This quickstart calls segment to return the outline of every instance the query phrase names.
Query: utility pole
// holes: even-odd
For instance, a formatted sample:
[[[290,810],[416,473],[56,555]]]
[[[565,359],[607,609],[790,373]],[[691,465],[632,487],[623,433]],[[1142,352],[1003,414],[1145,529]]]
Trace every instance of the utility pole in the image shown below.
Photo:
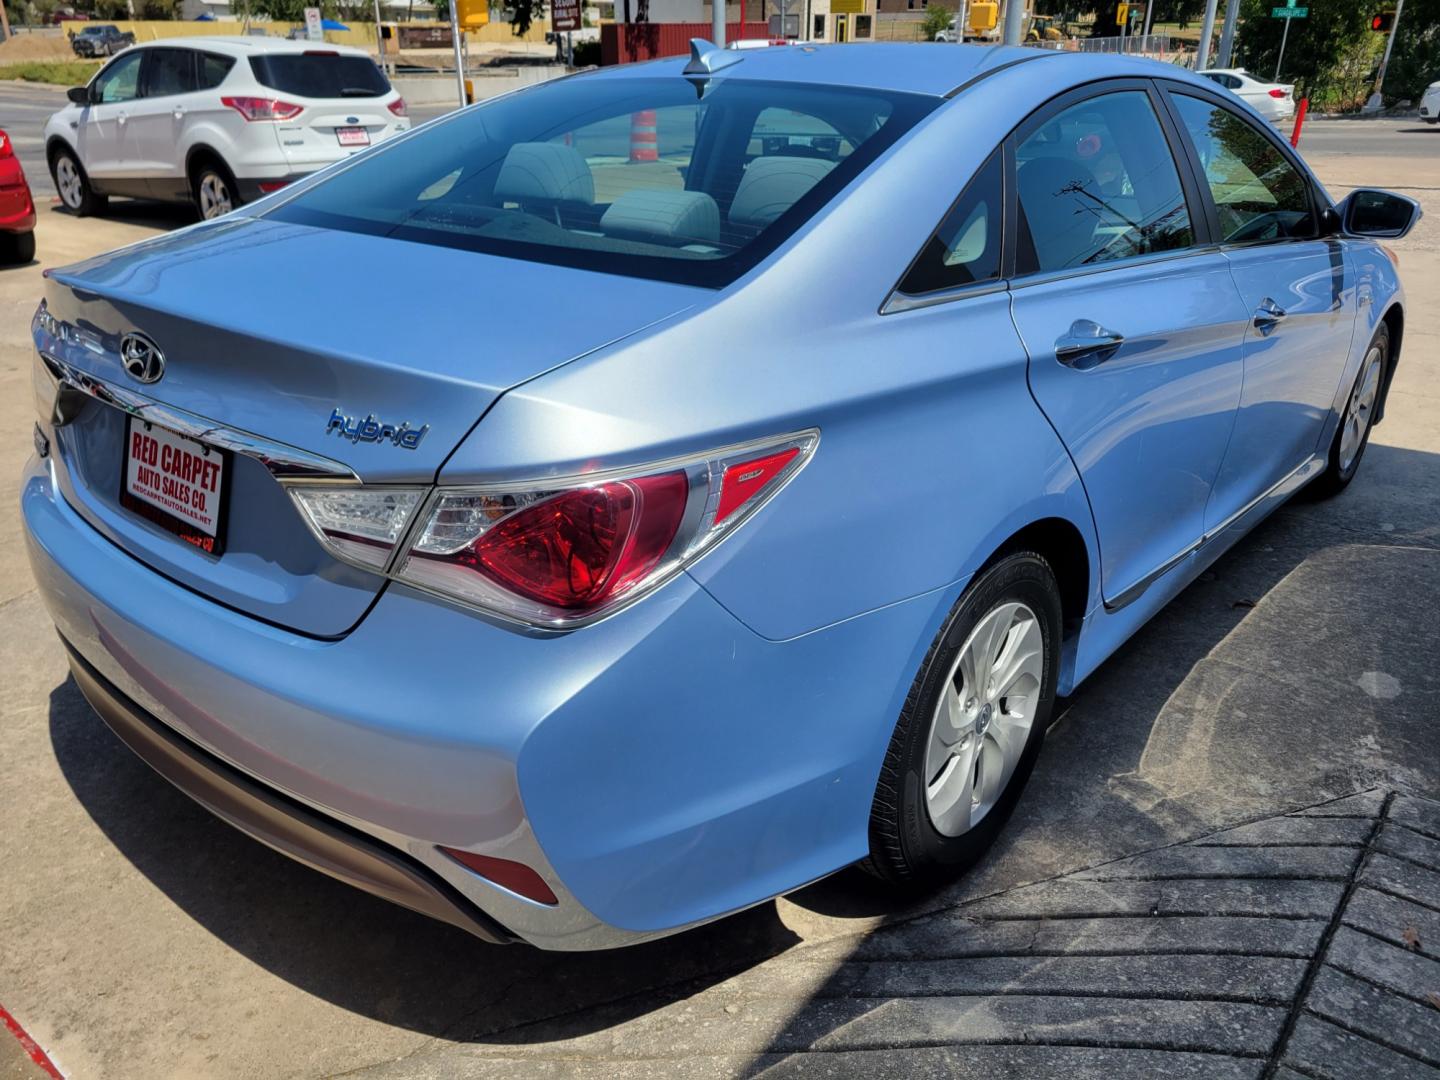
[[[387,71],[387,58],[381,23],[381,13],[380,0],[374,0],[374,7],[375,29],[379,62],[382,71]],[[393,76],[394,72],[389,70],[388,74]]]
[[[1207,69],[1214,30],[1218,0],[1206,0],[1206,4],[1201,34],[1197,53],[1195,70],[1199,71]]]
[[[1005,0],[1005,13],[1003,43],[1007,45],[1020,45],[1023,35],[1023,23],[1025,7],[1025,0]]]
[[[463,108],[468,104],[465,84],[464,65],[461,42],[463,33],[457,13],[456,0],[449,0],[449,7],[456,72],[459,105]]]
[[[718,47],[724,48],[726,39],[726,0],[712,0],[712,35],[713,43]]]
[[[1282,39],[1272,82],[1278,82],[1279,78],[1288,36],[1289,25],[1293,20],[1290,18],[1284,18],[1285,25],[1282,31]]]
[[[1377,112],[1383,107],[1382,89],[1385,76],[1401,18],[1404,0],[1397,0],[1396,9],[1391,25],[1385,49],[1372,94],[1365,104],[1363,111],[1368,112]]]
[[[1152,26],[1153,4],[1154,0],[1147,0],[1142,35],[1148,37],[1151,33]]]
[[[1230,68],[1232,60],[1232,49],[1239,9],[1239,0],[1227,0],[1226,12],[1221,37],[1217,66],[1221,68]]]

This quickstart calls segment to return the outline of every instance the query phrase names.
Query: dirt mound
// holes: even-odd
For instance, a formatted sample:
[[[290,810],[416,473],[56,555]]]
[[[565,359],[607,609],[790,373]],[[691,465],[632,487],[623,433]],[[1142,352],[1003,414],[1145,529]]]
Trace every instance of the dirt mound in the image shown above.
[[[21,32],[0,44],[0,66],[27,61],[46,61],[72,59],[73,55],[68,39],[64,34],[46,34]]]

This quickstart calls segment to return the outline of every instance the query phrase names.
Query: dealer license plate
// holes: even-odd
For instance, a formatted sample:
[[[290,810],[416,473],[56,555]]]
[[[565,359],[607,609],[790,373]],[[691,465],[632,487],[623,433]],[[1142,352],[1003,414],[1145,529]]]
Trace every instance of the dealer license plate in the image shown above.
[[[230,463],[225,452],[195,440],[131,417],[126,426],[126,463],[120,500],[122,505],[209,554],[218,556],[223,552],[223,510]]]
[[[360,127],[343,127],[335,129],[340,146],[367,146],[371,143],[367,129]]]

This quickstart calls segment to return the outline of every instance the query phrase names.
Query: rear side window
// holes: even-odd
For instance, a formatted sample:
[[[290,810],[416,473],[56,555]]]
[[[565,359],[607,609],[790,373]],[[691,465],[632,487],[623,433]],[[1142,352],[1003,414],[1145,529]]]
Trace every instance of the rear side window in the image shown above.
[[[198,80],[200,89],[215,89],[221,85],[235,63],[235,58],[211,53],[199,53],[197,58],[198,64]]]
[[[1314,237],[1316,228],[1307,181],[1267,136],[1242,117],[1223,107],[1186,95],[1171,95],[1205,172],[1205,178],[1218,212],[1221,240],[1233,243]]]
[[[161,97],[189,93],[197,89],[193,60],[194,55],[190,50],[178,48],[158,48],[147,51],[144,78],[144,97]]]
[[[1001,259],[1001,229],[1003,197],[1003,165],[1001,152],[997,150],[975,175],[919,256],[901,284],[900,291],[911,296],[959,287],[999,278]]]
[[[554,81],[461,113],[370,156],[270,211],[278,219],[621,274],[716,287],[735,279],[819,210],[900,135],[936,105],[938,99],[841,87],[716,79],[702,96],[682,77],[581,77]]]
[[[1146,92],[1127,89],[1087,99],[1054,115],[1018,145],[1016,156],[1016,182],[1020,214],[1016,272],[1057,271],[1186,247],[1193,243],[1194,235],[1175,160]]]
[[[364,57],[321,51],[300,53],[282,53],[251,56],[249,62],[254,76],[261,84],[284,94],[312,98],[376,97],[390,92],[389,83],[372,60]]]

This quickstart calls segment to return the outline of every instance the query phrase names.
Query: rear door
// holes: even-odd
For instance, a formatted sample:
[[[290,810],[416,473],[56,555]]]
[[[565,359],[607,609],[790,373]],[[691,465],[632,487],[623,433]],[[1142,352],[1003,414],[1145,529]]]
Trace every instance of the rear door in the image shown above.
[[[154,195],[170,199],[185,190],[185,169],[179,148],[180,136],[188,107],[192,104],[198,86],[194,50],[178,47],[159,47],[145,50],[139,98],[133,103],[128,121],[135,151],[137,169],[146,179]]]
[[[1199,176],[1204,178],[1206,207],[1248,314],[1244,346],[1244,387],[1234,432],[1206,517],[1212,531],[1286,478],[1322,448],[1319,444],[1347,365],[1356,313],[1356,292],[1340,237],[1320,237],[1317,195],[1307,177],[1272,133],[1209,93],[1175,85],[1167,91]]]
[[[144,50],[133,50],[123,54],[105,67],[91,85],[92,101],[82,112],[77,133],[78,149],[83,167],[91,178],[105,187],[107,182],[133,175],[128,157],[134,157],[128,126],[129,118],[138,97]]]
[[[1204,512],[1228,442],[1242,386],[1241,344],[1247,317],[1223,254],[1203,245],[1207,233],[1190,173],[1177,167],[1178,142],[1158,93],[1146,79],[1107,82],[1066,95],[1026,122],[1013,138],[1019,223],[1012,313],[1029,355],[1031,392],[1065,443],[1084,481],[1100,539],[1103,596],[1112,607],[1127,602],[1199,543],[1204,533]]]

